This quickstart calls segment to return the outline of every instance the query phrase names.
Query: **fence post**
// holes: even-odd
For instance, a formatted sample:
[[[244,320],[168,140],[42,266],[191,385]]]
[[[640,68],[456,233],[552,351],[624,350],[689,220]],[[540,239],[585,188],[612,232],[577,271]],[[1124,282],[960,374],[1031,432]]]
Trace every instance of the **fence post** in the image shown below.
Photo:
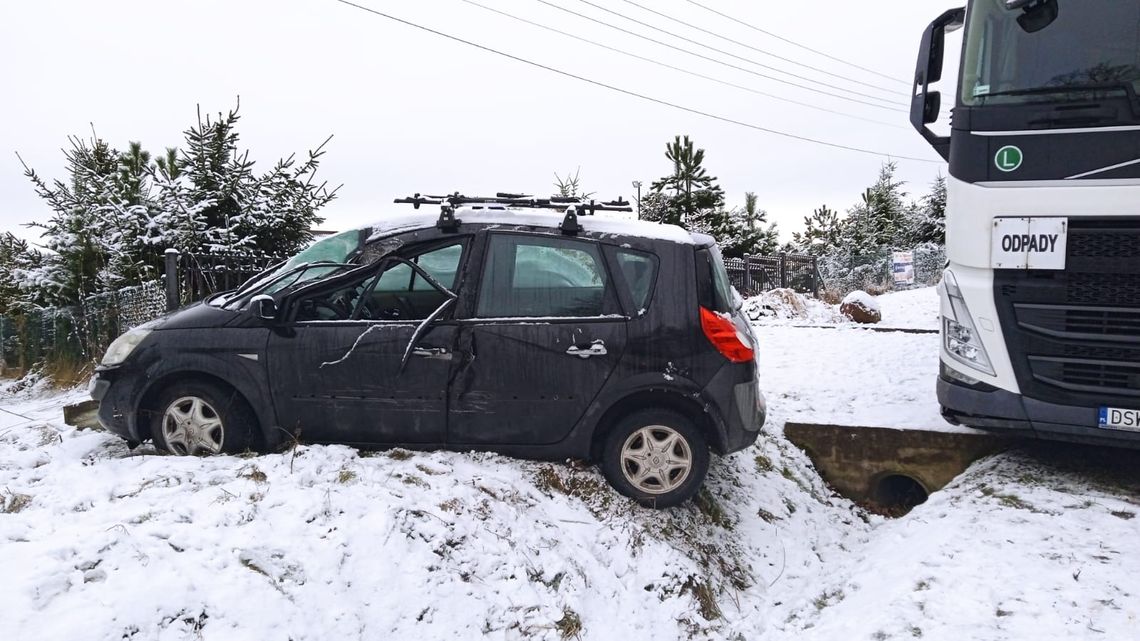
[[[170,248],[165,251],[165,264],[164,275],[166,295],[166,307],[168,312],[177,310],[180,306],[180,299],[178,269],[178,265],[179,253],[177,249]]]
[[[778,266],[780,285],[781,288],[787,288],[787,256],[785,252],[780,252],[778,259],[779,259]]]
[[[747,296],[752,294],[751,264],[750,255],[746,252],[743,256],[744,277],[743,282],[746,297]]]
[[[812,275],[811,273],[812,292],[813,296],[818,298],[820,286],[820,276],[818,266],[818,256],[811,256]]]

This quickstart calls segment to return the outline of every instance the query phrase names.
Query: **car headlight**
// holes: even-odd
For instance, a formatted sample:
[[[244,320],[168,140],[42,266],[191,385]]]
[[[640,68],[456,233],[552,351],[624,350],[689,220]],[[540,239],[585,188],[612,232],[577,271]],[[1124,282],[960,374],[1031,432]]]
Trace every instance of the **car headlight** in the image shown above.
[[[108,348],[101,362],[105,366],[113,366],[122,364],[142,341],[150,334],[152,330],[148,328],[135,328],[125,333],[114,340]]]
[[[950,315],[943,318],[942,334],[945,348],[952,358],[974,369],[992,376],[995,375],[992,365],[972,318],[961,291],[952,272],[946,270],[943,276],[943,282],[950,304]]]

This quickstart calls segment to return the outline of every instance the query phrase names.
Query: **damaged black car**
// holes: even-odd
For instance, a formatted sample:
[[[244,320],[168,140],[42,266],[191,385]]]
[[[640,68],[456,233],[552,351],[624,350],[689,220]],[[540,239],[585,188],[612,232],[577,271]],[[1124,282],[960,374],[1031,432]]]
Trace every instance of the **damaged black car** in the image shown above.
[[[108,348],[91,387],[103,426],[134,444],[150,440],[158,450],[175,455],[203,455],[273,450],[291,442],[495,451],[514,456],[554,460],[577,458],[598,462],[607,480],[620,492],[650,506],[669,507],[691,498],[703,483],[711,453],[725,455],[753,444],[765,419],[765,403],[757,385],[756,342],[712,238],[667,225],[587,215],[607,206],[513,198],[469,199],[457,196],[431,201],[417,197],[414,204],[439,204],[440,215],[417,213],[328,237],[243,285],[125,333]]]

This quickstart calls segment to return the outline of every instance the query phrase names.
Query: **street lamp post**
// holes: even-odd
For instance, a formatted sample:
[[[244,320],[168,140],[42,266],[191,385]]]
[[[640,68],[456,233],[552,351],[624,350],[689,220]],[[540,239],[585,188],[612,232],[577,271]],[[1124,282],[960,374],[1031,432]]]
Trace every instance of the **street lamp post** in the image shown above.
[[[637,191],[637,216],[638,220],[641,220],[641,193],[642,181],[633,181],[632,185]]]

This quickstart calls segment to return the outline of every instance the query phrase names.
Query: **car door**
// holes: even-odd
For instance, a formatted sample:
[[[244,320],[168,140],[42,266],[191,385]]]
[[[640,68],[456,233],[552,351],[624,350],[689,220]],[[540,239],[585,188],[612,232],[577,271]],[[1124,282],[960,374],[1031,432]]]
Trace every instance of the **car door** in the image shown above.
[[[396,254],[405,261],[382,259],[376,268],[349,279],[307,289],[293,297],[285,311],[290,317],[270,338],[267,357],[274,401],[281,426],[292,433],[299,430],[303,441],[318,442],[430,444],[444,441],[446,421],[446,390],[456,332],[455,323],[430,317],[449,307],[466,252],[467,237],[453,237],[447,240],[411,247]],[[421,271],[431,276],[442,288],[424,278]]]
[[[461,321],[457,349],[462,360],[448,394],[450,398],[448,440],[451,445],[539,445],[559,442],[570,432],[619,363],[626,341],[626,319],[622,315],[600,246],[593,241],[550,235],[490,233],[480,271],[479,291],[468,317]]]

